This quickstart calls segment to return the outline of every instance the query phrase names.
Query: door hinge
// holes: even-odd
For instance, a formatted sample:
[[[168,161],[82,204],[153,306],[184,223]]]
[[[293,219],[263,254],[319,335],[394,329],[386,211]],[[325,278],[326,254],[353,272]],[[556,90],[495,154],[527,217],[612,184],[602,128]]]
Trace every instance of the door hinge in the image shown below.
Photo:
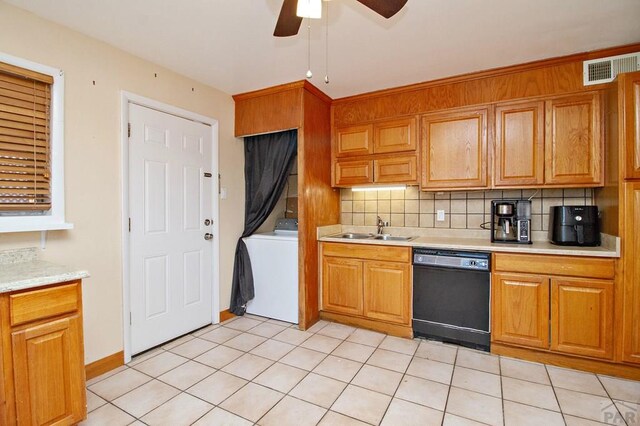
[[[218,174],[218,193],[221,194],[221,174]]]
[[[128,123],[128,128],[127,130],[129,139],[131,136],[131,123]]]
[[[128,229],[130,233],[131,231],[131,218],[129,218],[128,221]]]

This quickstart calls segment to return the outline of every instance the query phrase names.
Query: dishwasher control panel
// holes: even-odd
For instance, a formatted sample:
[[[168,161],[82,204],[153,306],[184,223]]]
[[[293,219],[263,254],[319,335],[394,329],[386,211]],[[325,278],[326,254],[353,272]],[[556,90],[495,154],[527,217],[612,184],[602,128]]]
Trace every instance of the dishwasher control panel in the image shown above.
[[[413,252],[413,265],[439,267],[459,269],[466,269],[484,271],[490,271],[490,254],[482,252],[474,252],[454,251],[420,248],[415,248]]]

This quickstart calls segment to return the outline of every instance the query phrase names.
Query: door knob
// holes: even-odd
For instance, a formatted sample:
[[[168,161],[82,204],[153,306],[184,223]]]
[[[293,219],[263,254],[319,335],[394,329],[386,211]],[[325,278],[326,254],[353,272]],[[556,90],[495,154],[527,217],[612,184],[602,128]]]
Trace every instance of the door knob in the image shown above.
[[[204,235],[204,239],[207,240],[212,240],[213,238],[213,234],[209,233],[207,233]]]
[[[207,226],[211,225],[212,221],[210,219],[205,219],[204,224],[206,226]]]

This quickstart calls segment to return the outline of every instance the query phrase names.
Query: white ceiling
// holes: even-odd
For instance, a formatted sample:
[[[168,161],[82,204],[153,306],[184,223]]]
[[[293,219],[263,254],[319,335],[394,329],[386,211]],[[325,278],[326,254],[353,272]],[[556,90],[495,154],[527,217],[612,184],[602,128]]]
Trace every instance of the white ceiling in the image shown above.
[[[329,41],[329,86],[323,82],[325,70],[325,21],[311,21],[311,67],[314,73],[311,82],[334,98],[480,70],[640,41],[640,0],[409,0],[404,9],[387,21],[354,0],[334,0],[330,2]],[[13,4],[231,94],[239,93],[302,79],[307,71],[307,37],[305,22],[298,36],[276,39],[272,34],[282,0],[7,0]]]

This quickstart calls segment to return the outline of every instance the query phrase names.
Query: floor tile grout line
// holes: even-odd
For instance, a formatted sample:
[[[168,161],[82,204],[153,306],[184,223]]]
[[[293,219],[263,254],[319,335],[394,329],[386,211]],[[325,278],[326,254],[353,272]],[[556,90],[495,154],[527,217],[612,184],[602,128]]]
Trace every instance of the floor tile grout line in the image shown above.
[[[447,390],[447,396],[445,401],[445,405],[443,409],[443,414],[442,425],[444,425],[444,421],[447,413],[447,408],[449,403],[449,399],[451,391],[451,386],[450,384]],[[457,361],[459,353],[459,348],[456,348],[456,350],[454,358],[451,382],[453,381],[453,373],[455,372],[455,368]]]

